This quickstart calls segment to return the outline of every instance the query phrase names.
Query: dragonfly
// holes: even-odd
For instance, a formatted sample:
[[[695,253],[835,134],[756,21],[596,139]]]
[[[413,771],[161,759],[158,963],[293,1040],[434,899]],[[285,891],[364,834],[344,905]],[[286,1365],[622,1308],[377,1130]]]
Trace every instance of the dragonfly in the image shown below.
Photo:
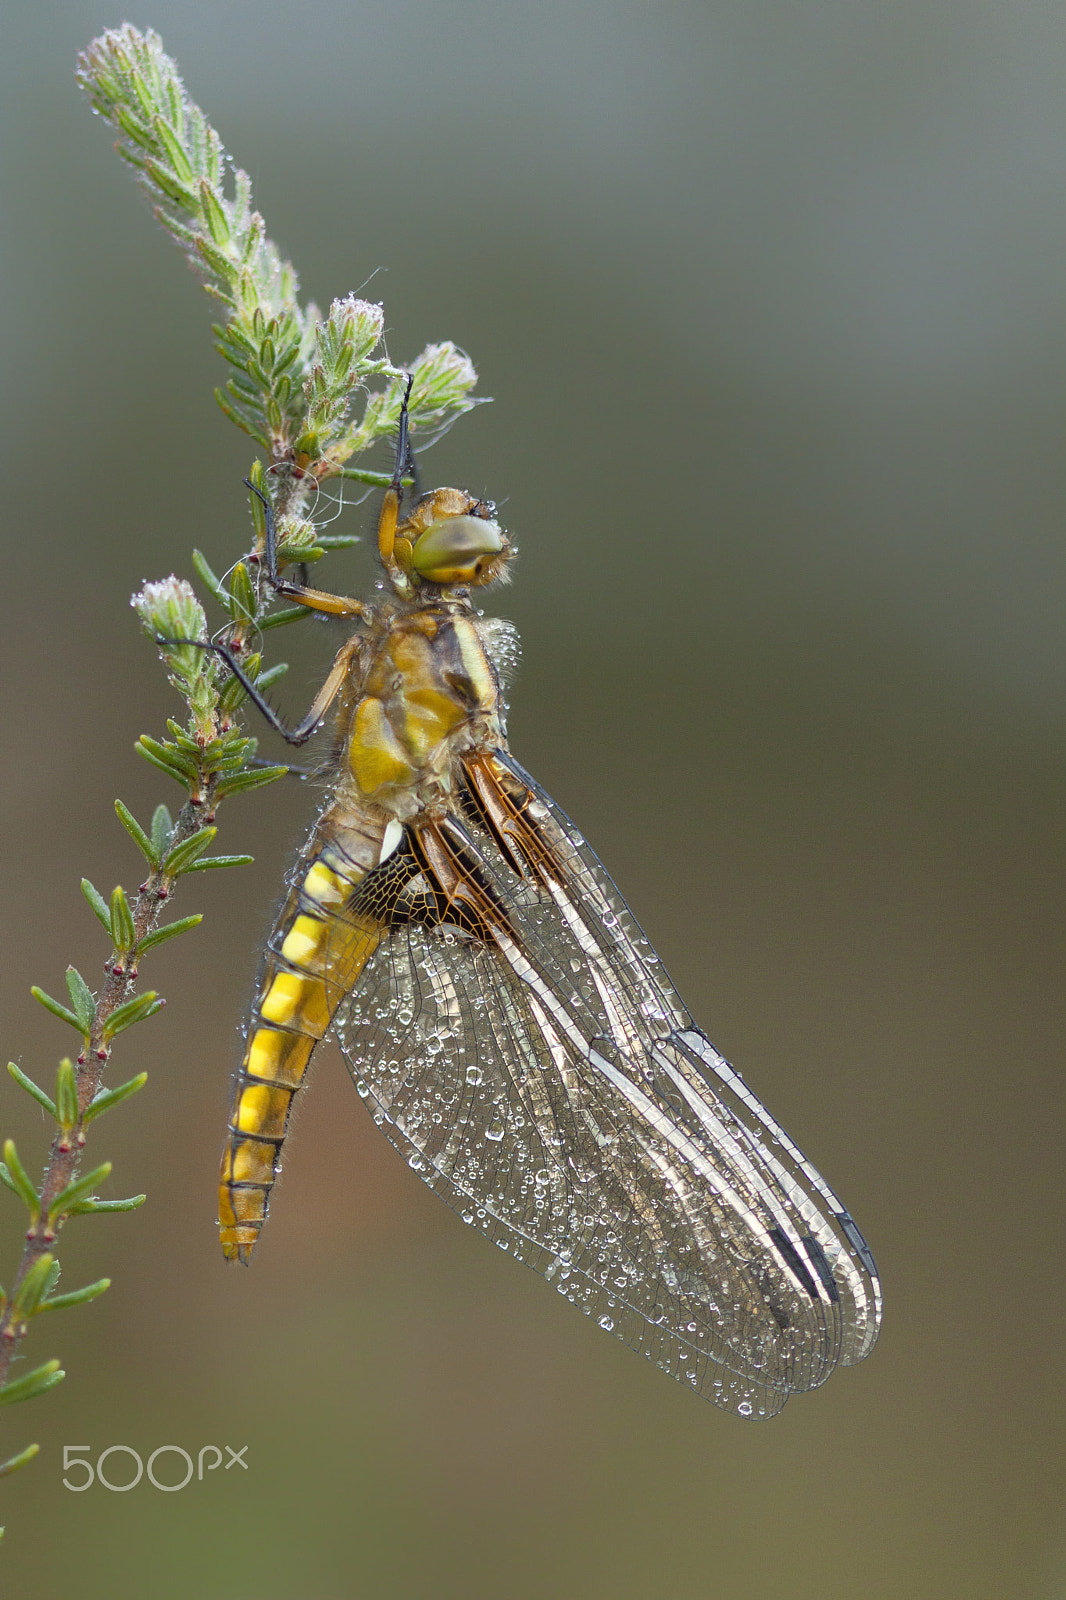
[[[403,499],[413,463],[404,405],[392,481],[385,493],[376,535],[387,598],[349,599],[280,577],[272,506],[265,500],[265,567],[279,596],[353,625],[306,717],[291,728],[257,692],[230,645],[212,643],[275,730],[299,746],[332,717],[327,796],[294,869],[255,985],[221,1164],[219,1210],[223,1254],[247,1263],[266,1220],[293,1103],[319,1040],[332,1034],[375,1121],[426,1184],[473,1226],[617,1338],[704,1397],[744,1418],[764,1418],[870,1352],[881,1326],[881,1289],[873,1255],[838,1197],[691,1017],[605,868],[575,826],[508,750],[504,694],[518,651],[514,628],[475,609],[472,598],[507,576],[514,550],[490,503],[450,487]]]

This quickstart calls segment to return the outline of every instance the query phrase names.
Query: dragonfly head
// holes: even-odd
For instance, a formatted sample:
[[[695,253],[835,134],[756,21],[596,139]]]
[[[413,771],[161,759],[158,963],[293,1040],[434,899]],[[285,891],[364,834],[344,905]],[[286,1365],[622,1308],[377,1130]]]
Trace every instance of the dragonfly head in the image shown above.
[[[396,528],[394,554],[397,566],[412,582],[441,586],[483,587],[506,577],[506,566],[514,552],[506,536],[495,519],[495,507],[489,502],[481,501],[461,490],[442,487],[422,497],[412,511]]]

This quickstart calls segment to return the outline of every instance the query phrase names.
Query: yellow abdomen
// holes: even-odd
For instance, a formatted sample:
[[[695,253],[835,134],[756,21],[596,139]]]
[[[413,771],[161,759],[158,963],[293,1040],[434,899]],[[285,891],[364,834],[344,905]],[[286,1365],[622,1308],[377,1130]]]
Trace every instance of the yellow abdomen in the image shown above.
[[[302,1084],[314,1045],[323,1037],[341,1000],[352,988],[379,943],[384,924],[351,904],[359,885],[380,857],[384,822],[362,831],[333,829],[327,814],[318,828],[273,934],[247,1029],[247,1045],[236,1083],[233,1109],[221,1165],[219,1209],[222,1250],[228,1259],[248,1260],[266,1216],[270,1191],[277,1175],[292,1102]]]

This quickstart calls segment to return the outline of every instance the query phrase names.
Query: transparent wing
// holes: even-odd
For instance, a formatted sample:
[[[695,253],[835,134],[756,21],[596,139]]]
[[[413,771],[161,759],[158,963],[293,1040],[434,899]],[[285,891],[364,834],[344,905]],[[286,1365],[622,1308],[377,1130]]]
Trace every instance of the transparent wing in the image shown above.
[[[707,1397],[746,1416],[772,1416],[792,1392],[822,1383],[838,1362],[859,1360],[875,1339],[881,1304],[873,1262],[858,1230],[826,1185],[692,1022],[602,866],[565,817],[510,757],[500,753],[468,762],[469,790],[464,811],[433,830],[410,826],[405,846],[391,862],[392,923],[334,1024],[358,1087],[388,1137],[431,1188],[497,1244],[542,1274],[604,1328]]]

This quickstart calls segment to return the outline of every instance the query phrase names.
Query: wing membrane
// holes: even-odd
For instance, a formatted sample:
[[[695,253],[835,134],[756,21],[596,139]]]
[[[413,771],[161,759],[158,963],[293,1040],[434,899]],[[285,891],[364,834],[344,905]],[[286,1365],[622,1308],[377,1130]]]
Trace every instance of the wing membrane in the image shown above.
[[[826,1185],[692,1021],[608,875],[568,820],[509,756],[470,759],[464,814],[409,830],[404,846],[391,863],[394,919],[334,1024],[358,1087],[386,1134],[430,1187],[497,1244],[542,1274],[603,1327],[705,1396],[744,1415],[772,1416],[792,1392],[822,1383],[839,1361],[859,1360],[876,1338],[880,1300],[872,1260],[853,1223]]]

